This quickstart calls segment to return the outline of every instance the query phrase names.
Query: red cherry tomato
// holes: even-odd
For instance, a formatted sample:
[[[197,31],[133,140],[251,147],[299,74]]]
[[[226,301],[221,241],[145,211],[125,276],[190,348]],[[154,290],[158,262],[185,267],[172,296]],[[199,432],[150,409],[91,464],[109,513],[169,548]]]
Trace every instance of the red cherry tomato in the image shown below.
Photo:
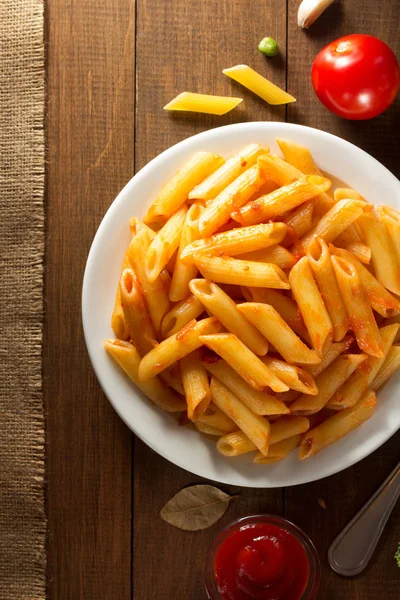
[[[398,92],[400,83],[400,68],[397,60],[391,49],[379,39],[372,36],[361,34],[355,34],[342,37],[331,43],[320,51],[313,63],[311,74],[313,87],[320,101],[332,112],[344,118],[355,120],[370,119],[382,113],[392,104]]]

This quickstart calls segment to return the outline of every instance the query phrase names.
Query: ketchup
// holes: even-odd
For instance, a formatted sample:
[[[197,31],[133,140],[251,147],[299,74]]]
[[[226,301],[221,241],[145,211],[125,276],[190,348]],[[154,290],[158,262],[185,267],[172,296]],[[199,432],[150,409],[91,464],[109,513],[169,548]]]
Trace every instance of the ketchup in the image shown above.
[[[223,600],[300,600],[306,590],[310,575],[310,566],[308,557],[305,549],[301,542],[289,531],[278,525],[266,522],[260,522],[249,524],[245,524],[230,533],[222,542],[215,554],[213,567],[214,573],[214,580],[220,596]]]

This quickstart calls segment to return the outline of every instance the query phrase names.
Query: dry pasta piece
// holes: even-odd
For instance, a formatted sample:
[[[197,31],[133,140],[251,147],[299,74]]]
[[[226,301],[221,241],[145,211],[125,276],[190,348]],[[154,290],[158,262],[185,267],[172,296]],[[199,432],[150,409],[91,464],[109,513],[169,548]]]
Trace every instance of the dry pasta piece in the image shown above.
[[[267,456],[263,456],[259,451],[255,456],[253,460],[254,464],[272,464],[282,460],[288,456],[292,453],[294,449],[298,447],[301,441],[302,437],[301,435],[296,435],[271,445],[269,447]]]
[[[308,257],[304,257],[298,261],[289,274],[289,280],[292,292],[303,318],[312,342],[313,347],[318,355],[322,356],[331,343],[333,329],[331,321],[317,285],[316,285],[310,265]]]
[[[289,289],[290,287],[287,277],[283,270],[279,267],[271,263],[264,264],[253,261],[248,261],[227,257],[218,257],[196,256],[195,263],[204,278],[212,280],[216,282],[246,286],[263,287],[282,289]]]
[[[143,358],[139,367],[139,377],[141,381],[146,381],[159,373],[188,354],[200,347],[203,343],[199,338],[204,334],[209,334],[219,332],[222,327],[216,318],[207,318],[198,322],[194,320],[190,322],[181,330],[163,341],[147,354]]]
[[[304,393],[315,395],[318,393],[318,389],[312,376],[308,372],[301,368],[287,363],[276,358],[268,357],[264,357],[262,360],[267,367],[292,389]]]
[[[251,386],[257,390],[262,390],[266,387],[270,387],[273,391],[278,392],[286,391],[289,387],[272,373],[253,352],[238,339],[236,335],[229,333],[205,335],[200,336],[200,341],[220,356]]]
[[[129,334],[126,324],[122,306],[121,301],[121,293],[119,281],[118,283],[115,301],[111,319],[111,326],[116,337],[122,340],[128,340]],[[130,267],[128,252],[129,251],[125,251],[121,271],[121,275],[125,268]]]
[[[222,325],[229,331],[234,334],[254,353],[261,356],[265,355],[268,351],[268,344],[266,340],[253,325],[251,325],[238,309],[235,302],[216,284],[206,279],[195,279],[190,282],[190,290],[202,303],[208,312],[218,318]]]
[[[104,345],[106,350],[139,389],[155,404],[163,410],[167,412],[180,412],[186,408],[186,404],[183,398],[167,387],[156,377],[150,378],[147,382],[142,382],[139,378],[138,371],[141,358],[135,347],[129,342],[118,340],[105,340]]]
[[[187,410],[188,418],[191,420],[195,419],[199,414],[203,414],[208,407],[211,400],[211,396],[209,386],[208,376],[200,357],[198,350],[197,350],[180,359],[180,363],[181,375],[188,409]]]
[[[212,426],[227,433],[235,431],[237,427],[236,423],[219,408],[215,404],[211,403],[204,413],[200,414],[196,417],[196,422],[205,425]]]
[[[390,350],[384,362],[374,380],[372,384],[372,389],[376,391],[400,368],[400,346],[394,345]]]
[[[163,318],[161,326],[161,332],[164,338],[166,338],[176,333],[191,321],[201,315],[204,311],[204,306],[195,296],[191,295],[189,297],[174,305],[170,311]]]
[[[134,272],[130,267],[123,271],[120,281],[121,299],[126,324],[129,335],[140,355],[142,356],[151,350],[157,344],[156,337],[156,333],[150,318],[142,289]]]
[[[242,85],[260,97],[268,103],[274,105],[278,105],[290,103],[296,101],[296,99],[285,91],[278,87],[247,65],[238,65],[221,71],[226,75]]]
[[[218,115],[223,115],[229,112],[241,103],[243,99],[239,98],[224,96],[219,96],[187,92],[183,92],[178,95],[166,105],[163,108],[168,111],[180,111],[197,112]]]
[[[380,358],[384,355],[383,347],[379,332],[367,295],[363,286],[357,269],[350,261],[338,256],[332,256],[332,262],[336,276],[349,319],[350,326],[355,335],[360,349],[367,354]]]
[[[225,160],[217,154],[206,152],[196,152],[180,169],[163,188],[157,198],[150,207],[145,218],[145,223],[150,223],[160,221],[164,221],[170,216],[178,210],[187,199],[190,191],[197,185],[218,168]]]
[[[246,170],[256,164],[257,159],[260,155],[268,152],[268,148],[261,145],[252,143],[248,145],[239,152],[226,160],[226,162],[222,165],[189,193],[189,200],[197,199],[202,200],[208,200],[213,199]]]
[[[369,391],[352,407],[339,412],[332,416],[316,427],[310,430],[304,435],[300,445],[299,456],[301,460],[308,458],[316,454],[320,451],[343,437],[369,419],[373,413],[376,407],[376,396],[374,392]]]
[[[270,428],[269,422],[262,417],[256,415],[217,379],[212,378],[210,386],[213,403],[215,404],[236,423],[237,427],[243,431],[255,445],[259,451],[266,455],[268,451]]]
[[[276,395],[272,395],[264,391],[257,391],[252,387],[233,369],[222,359],[215,361],[205,361],[205,367],[210,373],[218,379],[240,399],[247,406],[257,415],[273,415],[286,414],[290,412],[286,406]]]
[[[342,233],[357,219],[361,216],[366,205],[364,201],[345,199],[338,202],[322,217],[314,228],[301,239],[302,245],[306,248],[313,238],[318,236],[324,239],[327,243],[331,242]]]
[[[146,254],[146,261],[145,268],[147,277],[150,283],[154,282],[175,253],[179,246],[182,232],[185,223],[187,211],[187,207],[184,205],[173,214],[151,242]]]
[[[271,305],[265,304],[248,302],[243,304],[238,305],[238,309],[243,312],[246,317],[266,338],[278,351],[285,360],[290,363],[311,364],[318,364],[321,360],[315,352],[307,347]]]

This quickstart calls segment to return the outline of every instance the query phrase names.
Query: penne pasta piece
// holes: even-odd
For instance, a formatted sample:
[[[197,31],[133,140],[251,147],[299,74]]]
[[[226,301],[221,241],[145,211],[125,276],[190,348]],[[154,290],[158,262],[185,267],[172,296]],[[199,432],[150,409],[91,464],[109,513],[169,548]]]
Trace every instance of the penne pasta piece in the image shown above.
[[[338,343],[332,343],[326,351],[319,364],[315,365],[308,365],[304,367],[311,376],[315,378],[321,373],[341,354],[347,350],[349,345],[351,344],[352,338],[348,338]]]
[[[315,237],[310,243],[307,249],[307,256],[322,298],[328,313],[333,329],[333,341],[337,342],[343,339],[347,332],[349,327],[348,316],[341,295],[332,264],[328,247],[325,241],[319,237]]]
[[[202,182],[189,192],[189,200],[197,199],[204,200],[208,200],[216,198],[221,192],[246,170],[256,164],[257,159],[260,155],[268,152],[267,148],[258,144],[250,144],[239,152],[226,160],[226,162],[210,175]]]
[[[226,257],[195,256],[195,263],[204,278],[208,279],[221,283],[258,287],[268,287],[282,289],[289,289],[290,287],[286,274],[278,266],[271,263],[266,264]]]
[[[139,378],[138,371],[141,358],[135,347],[129,342],[117,340],[105,340],[104,345],[106,350],[139,389],[155,404],[163,410],[167,412],[179,412],[185,409],[186,405],[184,399],[177,394],[172,390],[163,385],[161,381],[156,377],[151,378],[146,382],[142,382]]]
[[[253,226],[240,228],[236,228],[226,232],[216,234],[208,238],[197,240],[186,247],[182,254],[182,260],[188,263],[193,262],[195,257],[203,255],[215,256],[219,256],[223,255],[232,256],[264,249],[279,243],[285,236],[288,227],[282,223],[270,223],[268,224],[260,224]]]
[[[257,390],[262,390],[266,387],[270,387],[274,392],[280,392],[288,390],[288,386],[272,373],[268,369],[257,356],[238,339],[236,335],[229,333],[205,335],[200,336],[200,341],[220,356],[251,386]]]
[[[331,343],[333,328],[330,318],[314,278],[308,257],[302,257],[292,269],[289,275],[289,280],[293,296],[296,301],[303,318],[312,342],[313,347],[318,355],[322,356]]]
[[[351,188],[336,188],[334,191],[334,196],[335,202],[345,199],[365,200],[358,192]]]
[[[223,436],[225,432],[210,425],[196,421],[192,424],[194,424],[197,430],[204,434],[206,434],[221,437],[219,436]]]
[[[173,273],[169,295],[170,300],[174,302],[180,301],[188,297],[190,293],[189,288],[189,283],[197,274],[197,269],[194,264],[185,264],[183,260],[183,254],[185,250],[198,236],[198,220],[203,209],[199,204],[193,204],[188,210],[180,241]]]
[[[324,215],[313,229],[302,238],[302,245],[306,248],[313,238],[317,236],[321,237],[327,243],[331,242],[342,233],[357,219],[362,215],[366,203],[364,201],[348,199],[345,199],[338,202]]]
[[[117,290],[116,295],[114,306],[111,318],[111,326],[116,337],[122,340],[128,340],[129,334],[126,323],[121,302],[121,296],[120,283],[118,282]],[[129,260],[128,251],[125,251],[121,269],[121,275],[124,270],[130,266]]]
[[[400,264],[400,213],[396,210],[391,207],[387,206],[380,206],[376,209],[382,221],[386,226],[396,253],[398,266]]]
[[[169,368],[165,370],[159,374],[159,378],[168,386],[177,391],[180,395],[184,396],[185,394],[182,381],[180,372],[179,363],[176,363]]]
[[[264,357],[262,360],[267,367],[287,385],[292,389],[304,393],[315,395],[318,393],[318,388],[312,376],[308,372],[301,368],[287,363],[279,359],[268,357]]]
[[[369,419],[373,413],[376,407],[376,397],[374,392],[368,391],[354,406],[337,413],[306,433],[300,443],[299,456],[300,461],[316,454],[323,449],[337,441]]]
[[[219,155],[207,152],[196,152],[181,168],[163,188],[157,198],[150,207],[144,219],[146,223],[150,223],[160,221],[164,221],[179,209],[187,199],[190,191],[224,163],[224,159]]]
[[[262,417],[256,415],[217,379],[212,378],[210,386],[213,403],[232,419],[236,424],[255,445],[259,451],[266,455],[268,451],[270,428],[269,422]]]
[[[296,99],[285,91],[278,87],[247,65],[238,65],[221,71],[226,75],[242,85],[260,97],[268,103],[272,105],[279,105],[297,101]]]
[[[254,456],[253,462],[256,464],[272,464],[281,460],[289,456],[294,449],[299,446],[301,441],[302,437],[301,435],[296,435],[276,443],[270,445],[268,451],[268,455],[266,456],[259,452]]]
[[[310,151],[307,147],[292,141],[284,140],[278,137],[276,140],[285,160],[291,165],[303,173],[313,175],[322,175],[315,162]]]
[[[312,227],[312,222],[314,203],[313,201],[308,201],[292,212],[284,220],[288,227],[288,231],[282,245],[286,246],[292,243],[294,234],[299,239],[305,235]]]
[[[318,364],[321,360],[314,351],[310,350],[300,339],[272,306],[267,304],[255,303],[248,302],[243,304],[238,305],[238,309],[243,312],[246,317],[266,338],[278,351],[286,361],[290,363],[311,364]]]
[[[335,245],[346,250],[355,256],[361,263],[368,264],[370,263],[372,254],[371,249],[367,245],[360,241],[354,240],[353,236],[347,235],[346,230],[342,234],[335,239]]]
[[[340,389],[335,394],[327,404],[327,408],[335,410],[339,410],[352,406],[360,399],[363,394],[372,384],[376,376],[384,363],[400,327],[397,323],[380,328],[380,333],[384,350],[384,354],[382,358],[370,357],[358,368]]]
[[[179,247],[182,231],[185,223],[187,211],[187,207],[184,205],[173,214],[151,242],[146,254],[145,272],[148,279],[151,283],[155,281]]]
[[[357,343],[361,350],[367,354],[380,358],[383,356],[383,347],[379,332],[367,295],[363,286],[357,269],[350,261],[338,256],[333,256],[332,261],[339,287],[346,309],[349,319],[350,326],[356,337]]]
[[[217,450],[223,455],[227,457],[233,457],[248,453],[257,450],[256,446],[249,438],[249,437],[239,430],[222,436],[217,442]]]
[[[400,324],[400,314],[398,314],[388,319],[384,322],[386,324],[384,325]],[[400,330],[396,335],[395,340],[394,338],[394,343],[396,343],[400,341]]]
[[[288,185],[282,187],[256,200],[251,201],[242,208],[236,211],[231,214],[232,218],[244,225],[251,225],[267,221],[295,208],[326,190],[330,187],[331,183],[328,179],[318,176],[305,176],[300,179]]]
[[[187,92],[183,92],[178,95],[166,105],[163,108],[168,111],[178,111],[197,112],[218,115],[223,115],[229,112],[241,103],[244,99],[225,96],[219,96]]]
[[[151,241],[153,240],[156,235],[156,231],[152,229],[137,217],[131,217],[130,222],[130,229],[132,236],[136,235],[140,230],[145,229],[147,232]]]
[[[169,309],[169,300],[161,277],[156,278],[152,283],[148,279],[145,270],[145,259],[147,250],[150,244],[149,234],[146,230],[142,229],[132,238],[128,250],[130,263],[138,279],[144,293],[151,320],[157,333],[160,329],[162,319]]]
[[[157,344],[156,337],[156,333],[150,318],[145,301],[144,295],[134,271],[130,268],[123,270],[120,281],[121,301],[126,324],[129,336],[133,342],[139,353],[142,356],[151,350]]]
[[[329,401],[335,393],[358,367],[367,360],[368,356],[361,354],[346,354],[340,356],[327,368],[317,377],[316,382],[318,389],[318,395],[303,394],[291,404],[290,410],[294,414],[307,415],[315,413],[322,409]]]
[[[161,326],[161,332],[163,337],[166,338],[176,333],[191,321],[199,316],[204,312],[204,308],[201,302],[191,294],[189,297],[174,305],[172,309],[164,316]]]
[[[201,237],[208,237],[215,233],[218,229],[229,221],[231,213],[238,210],[242,206],[258,191],[265,181],[257,165],[255,164],[240,175],[218,194],[212,202],[208,203],[199,221],[199,231]]]
[[[217,333],[222,327],[216,318],[207,318],[197,322],[194,320],[190,322],[181,330],[163,341],[147,354],[143,358],[139,367],[139,377],[141,381],[146,381],[159,373],[198,348],[204,343],[199,338],[204,334]]]
[[[198,349],[184,357],[180,361],[180,366],[181,374],[187,405],[187,413],[190,420],[196,419],[199,414],[204,414],[210,404],[211,398],[207,371],[204,367],[199,354]]]
[[[265,391],[257,391],[252,387],[233,369],[223,360],[217,360],[216,362],[206,361],[205,368],[214,376],[218,379],[240,399],[247,406],[257,415],[275,415],[286,414],[290,412],[283,402],[281,402],[277,396],[269,394]]]
[[[361,230],[364,240],[371,249],[372,255],[372,264],[374,268],[376,279],[386,288],[393,293],[400,295],[400,265],[397,258],[396,249],[386,224],[377,220],[371,216],[364,215],[356,221]]]
[[[283,269],[289,269],[293,267],[297,260],[295,256],[285,248],[279,244],[268,248],[247,253],[240,256],[239,258],[243,260],[247,260],[265,263],[271,263],[276,265]]]
[[[309,419],[303,416],[295,416],[290,415],[281,417],[271,424],[270,439],[270,444],[276,444],[295,435],[305,433],[309,429],[310,425]]]
[[[377,374],[372,384],[372,389],[376,391],[383,386],[386,381],[400,368],[400,346],[394,345],[389,351],[387,356],[383,364]]]
[[[200,414],[196,417],[196,423],[202,423],[200,424],[211,426],[223,431],[225,433],[234,432],[237,428],[236,423],[224,412],[214,404],[210,404],[204,413]]]
[[[202,303],[207,310],[209,314],[214,315],[227,330],[235,335],[254,353],[261,356],[265,355],[268,351],[268,344],[266,340],[253,325],[251,325],[238,309],[235,302],[216,284],[206,279],[195,279],[190,282],[190,290]]]

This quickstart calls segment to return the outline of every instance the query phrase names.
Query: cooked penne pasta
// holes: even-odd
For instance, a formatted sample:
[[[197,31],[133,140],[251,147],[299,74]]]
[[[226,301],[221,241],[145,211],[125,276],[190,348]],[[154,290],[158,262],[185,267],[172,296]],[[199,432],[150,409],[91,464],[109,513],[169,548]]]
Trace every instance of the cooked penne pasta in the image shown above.
[[[190,420],[196,419],[199,414],[203,414],[208,407],[211,400],[208,377],[207,372],[201,360],[198,350],[197,350],[180,359],[180,366],[181,374],[187,405],[187,413]]]
[[[377,280],[386,288],[395,294],[400,295],[400,264],[398,260],[394,243],[387,227],[386,223],[379,221],[372,216],[363,215],[357,222],[361,230],[364,240],[371,249],[372,255],[372,262]]]
[[[271,305],[258,303],[247,303],[238,305],[238,309],[243,312],[246,317],[266,338],[278,351],[285,360],[290,363],[311,364],[318,364],[321,360],[316,353],[308,348],[294,332]]]
[[[242,85],[260,97],[268,103],[272,105],[278,105],[290,103],[296,101],[296,99],[285,91],[278,87],[247,65],[238,65],[221,71],[226,75]]]
[[[164,221],[179,209],[187,199],[190,191],[223,164],[224,160],[221,156],[208,152],[196,152],[181,168],[164,187],[158,197],[150,207],[145,218],[145,223],[150,223],[160,221]]]
[[[184,396],[185,394],[182,381],[180,372],[179,363],[175,363],[175,364],[161,372],[158,377],[168,386],[177,391],[180,395]]]
[[[143,357],[139,367],[139,377],[141,381],[146,381],[159,373],[198,348],[204,343],[199,338],[204,334],[217,333],[222,327],[216,318],[207,318],[198,322],[194,320],[188,323],[185,327],[175,334],[164,340],[156,347]]]
[[[374,380],[372,384],[372,389],[376,391],[386,383],[386,382],[400,367],[400,346],[394,345],[389,351],[387,356],[384,362]]]
[[[210,386],[213,403],[229,416],[236,424],[255,445],[259,451],[266,455],[268,451],[270,428],[269,422],[262,417],[256,415],[217,379],[212,378]]]
[[[266,387],[270,387],[274,392],[282,392],[288,390],[288,386],[272,373],[252,351],[240,341],[236,335],[229,333],[205,335],[200,336],[200,341],[224,359],[246,382],[256,390],[262,390]]]
[[[279,267],[271,263],[264,264],[253,261],[242,260],[229,257],[219,257],[195,256],[195,263],[203,277],[220,283],[232,284],[246,286],[275,288],[280,289],[289,289],[290,287],[287,277],[283,270]]]
[[[122,340],[128,340],[129,334],[126,323],[121,302],[121,295],[120,284],[118,281],[116,296],[113,310],[111,318],[111,326],[116,337]],[[128,251],[125,251],[121,271],[121,275],[124,270],[130,266],[129,260]]]
[[[289,274],[289,281],[293,295],[297,303],[303,318],[312,342],[313,347],[318,355],[322,356],[331,343],[333,329],[331,321],[317,285],[314,279],[309,260],[306,256],[298,261]]]
[[[329,401],[335,393],[358,367],[367,360],[368,356],[361,354],[346,354],[340,356],[327,368],[317,377],[316,382],[318,389],[317,395],[303,394],[291,404],[290,411],[295,414],[307,415],[315,413],[322,409]]]
[[[145,267],[146,275],[150,283],[154,282],[172,257],[179,246],[182,232],[185,223],[187,211],[187,207],[184,205],[176,211],[162,228],[151,242],[146,254],[146,260]]]
[[[272,464],[281,460],[282,460],[291,454],[296,447],[298,447],[301,441],[302,437],[301,435],[296,435],[276,443],[270,445],[268,451],[268,455],[266,456],[259,452],[254,456],[253,462],[256,464]]]
[[[343,199],[348,199],[365,200],[357,191],[351,188],[336,188],[334,191],[334,196],[335,202],[337,202]]]
[[[345,249],[356,257],[361,263],[368,264],[370,263],[372,254],[371,249],[367,245],[360,241],[354,240],[352,236],[346,234],[346,231],[339,236],[335,239],[335,245],[344,249]]]
[[[134,272],[131,268],[127,268],[123,272],[120,279],[121,301],[123,308],[124,316],[129,336],[133,342],[139,353],[142,356],[151,350],[157,344],[156,337],[156,333],[150,318],[142,289]]]
[[[219,437],[224,435],[225,432],[210,425],[196,421],[193,423],[197,430],[204,434],[210,435],[217,436]]]
[[[317,175],[322,175],[315,162],[309,149],[305,146],[292,141],[277,138],[276,140],[285,160],[291,165],[292,165],[304,174]]]
[[[240,175],[218,194],[212,202],[208,203],[199,221],[199,230],[201,237],[207,237],[215,233],[218,229],[229,221],[231,213],[240,209],[261,187],[265,180],[257,165],[255,164]]]
[[[378,328],[373,313],[356,267],[350,261],[338,256],[333,256],[332,261],[341,294],[345,305],[349,320],[350,326],[355,335],[359,347],[365,353],[379,358],[383,356],[383,347]]]
[[[385,323],[387,325],[396,324],[400,324],[400,314],[398,314],[386,320]],[[396,335],[395,340],[394,338],[394,343],[396,343],[400,341],[400,330]]]
[[[176,333],[191,321],[199,316],[204,312],[204,308],[201,302],[197,298],[191,295],[189,297],[174,305],[172,309],[164,316],[161,326],[161,332],[164,338],[166,338]]]
[[[220,96],[186,92],[182,92],[162,108],[168,111],[178,111],[197,112],[218,115],[223,115],[229,112],[242,102],[243,98],[239,98],[224,96]]]
[[[381,206],[376,209],[382,221],[386,226],[389,232],[389,234],[396,252],[397,260],[398,265],[400,265],[400,213],[396,210],[391,207],[387,206]]]
[[[312,456],[333,443],[337,441],[369,419],[375,410],[376,404],[376,397],[374,392],[368,391],[354,406],[337,413],[306,433],[303,438],[300,444],[299,455],[299,459],[303,460]]]
[[[250,202],[241,209],[231,213],[232,218],[244,225],[251,225],[263,222],[276,217],[288,211],[293,209],[321,193],[329,188],[331,183],[328,179],[318,176],[305,176],[300,179],[286,186],[281,187],[267,195]]]
[[[258,144],[250,144],[239,152],[226,160],[226,162],[222,165],[202,182],[189,192],[189,200],[197,199],[202,200],[208,200],[213,199],[246,170],[256,164],[257,159],[260,155],[268,152],[268,148]]]
[[[319,237],[315,237],[310,243],[307,249],[307,256],[322,298],[328,313],[333,329],[333,341],[337,342],[343,339],[347,332],[349,325],[347,313],[341,295],[332,264],[328,247],[325,241]]]
[[[223,431],[224,434],[235,431],[237,427],[236,423],[224,412],[219,408],[215,404],[211,403],[204,413],[200,414],[196,417],[196,423],[202,423],[200,424],[211,426]]]
[[[324,215],[313,229],[303,237],[301,241],[304,247],[307,247],[314,237],[319,236],[328,243],[333,241],[357,219],[362,215],[366,203],[363,201],[349,199],[345,199],[338,202]]]
[[[156,231],[152,229],[137,217],[131,217],[130,222],[130,229],[132,236],[136,235],[140,230],[145,229],[147,232],[149,236],[150,240],[153,240],[156,235]]]
[[[275,395],[268,394],[266,391],[257,391],[252,387],[233,369],[223,360],[205,361],[205,367],[210,373],[218,379],[240,399],[247,406],[257,415],[275,415],[286,414],[290,412],[284,403]]]
[[[237,308],[236,303],[216,284],[206,279],[193,279],[190,283],[190,291],[199,299],[210,314],[215,316],[228,331],[234,334],[254,353],[261,356],[265,355],[268,351],[268,344],[266,340],[259,332],[243,315]]]
[[[332,343],[326,351],[322,358],[320,363],[316,365],[307,365],[304,367],[311,376],[315,378],[321,373],[341,354],[346,351],[352,342],[352,338],[350,338],[338,343]]]
[[[264,249],[279,243],[285,236],[288,227],[283,223],[279,223],[260,224],[248,227],[237,228],[205,238],[195,241],[185,248],[182,254],[182,260],[188,263],[193,262],[196,256],[206,255],[213,256],[221,256],[223,255],[232,256]]]
[[[268,248],[247,253],[240,256],[239,258],[243,260],[247,260],[265,263],[271,263],[276,265],[283,269],[289,269],[293,267],[297,260],[295,256],[285,248],[279,244]]]
[[[222,436],[217,442],[217,450],[223,455],[227,457],[233,457],[248,453],[257,450],[256,446],[249,438],[249,437],[239,430]]]
[[[198,220],[202,211],[202,207],[198,204],[193,204],[189,209],[187,213],[185,223],[182,232],[173,273],[171,284],[169,292],[170,301],[177,302],[188,297],[190,293],[189,288],[189,283],[197,274],[197,269],[194,264],[185,264],[183,260],[183,254],[185,250],[198,236]]]
[[[179,412],[186,409],[186,405],[184,399],[169,388],[163,385],[157,377],[153,377],[143,383],[139,378],[138,371],[141,358],[135,347],[129,342],[118,340],[105,340],[104,345],[106,350],[118,364],[138,388],[155,404],[163,410],[167,412]]]
[[[261,360],[265,365],[287,385],[292,389],[304,393],[315,395],[318,393],[318,389],[312,376],[308,372],[301,368],[287,363],[276,358],[265,357]]]
[[[282,245],[286,246],[294,243],[293,236],[296,236],[298,239],[304,236],[312,227],[312,222],[314,203],[312,200],[304,203],[298,208],[289,214],[284,220],[288,227],[288,231]]]

